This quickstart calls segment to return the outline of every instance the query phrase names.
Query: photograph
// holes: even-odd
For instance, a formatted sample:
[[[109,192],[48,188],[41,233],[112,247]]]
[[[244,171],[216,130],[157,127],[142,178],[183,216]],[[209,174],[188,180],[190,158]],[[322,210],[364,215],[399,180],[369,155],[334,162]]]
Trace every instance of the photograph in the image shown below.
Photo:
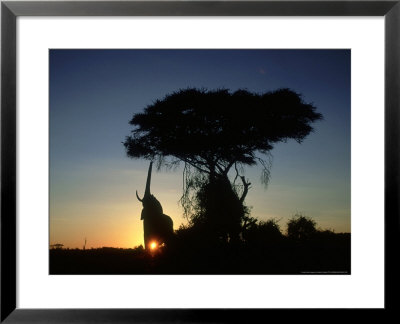
[[[49,49],[49,275],[351,275],[351,49],[235,49]]]

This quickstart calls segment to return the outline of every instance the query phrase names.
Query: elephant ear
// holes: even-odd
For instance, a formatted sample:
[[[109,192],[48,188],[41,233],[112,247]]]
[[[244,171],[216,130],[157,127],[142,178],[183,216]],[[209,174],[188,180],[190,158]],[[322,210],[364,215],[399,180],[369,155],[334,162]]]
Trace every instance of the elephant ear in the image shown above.
[[[143,220],[144,218],[144,209],[142,209],[141,214],[141,218],[139,219]]]

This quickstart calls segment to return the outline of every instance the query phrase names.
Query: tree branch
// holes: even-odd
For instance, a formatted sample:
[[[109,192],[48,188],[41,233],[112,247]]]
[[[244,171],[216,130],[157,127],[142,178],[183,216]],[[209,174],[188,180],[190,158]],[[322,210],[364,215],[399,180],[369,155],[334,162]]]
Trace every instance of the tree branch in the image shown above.
[[[231,162],[227,164],[229,165],[226,166],[224,171],[223,172],[224,175],[227,175],[230,169],[233,165],[234,163],[235,165],[235,169],[236,167],[236,162],[234,161]],[[237,169],[236,170],[237,172]]]
[[[242,195],[240,198],[240,202],[243,204],[245,197],[246,197],[251,184],[251,183],[246,181],[244,176],[240,176],[241,179],[244,187]]]
[[[189,158],[182,156],[177,157],[186,163],[187,163],[193,167],[201,172],[203,172],[209,174],[210,174],[210,171],[208,170],[206,170],[198,166],[198,164],[204,164],[197,160],[189,159]]]

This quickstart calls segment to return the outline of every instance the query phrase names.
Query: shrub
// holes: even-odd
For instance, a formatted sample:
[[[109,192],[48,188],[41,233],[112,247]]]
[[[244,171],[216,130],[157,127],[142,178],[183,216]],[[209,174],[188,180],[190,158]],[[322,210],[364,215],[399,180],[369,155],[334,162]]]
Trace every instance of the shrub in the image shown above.
[[[266,221],[260,221],[251,225],[247,231],[246,230],[245,240],[250,243],[255,244],[260,244],[267,243],[276,242],[282,239],[283,235],[281,232],[280,227],[278,223],[278,220],[274,219],[270,219]]]
[[[287,234],[289,238],[299,240],[305,240],[310,238],[314,236],[317,231],[316,226],[316,222],[311,218],[300,214],[296,214],[288,221],[287,226]]]

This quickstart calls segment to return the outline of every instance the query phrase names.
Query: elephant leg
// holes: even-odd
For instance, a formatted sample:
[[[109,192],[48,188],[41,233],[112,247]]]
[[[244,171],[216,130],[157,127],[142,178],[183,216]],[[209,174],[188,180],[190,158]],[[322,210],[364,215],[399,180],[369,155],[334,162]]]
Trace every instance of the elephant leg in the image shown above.
[[[145,249],[146,251],[149,247],[149,240],[148,225],[145,220],[143,224],[144,228],[144,241]]]

